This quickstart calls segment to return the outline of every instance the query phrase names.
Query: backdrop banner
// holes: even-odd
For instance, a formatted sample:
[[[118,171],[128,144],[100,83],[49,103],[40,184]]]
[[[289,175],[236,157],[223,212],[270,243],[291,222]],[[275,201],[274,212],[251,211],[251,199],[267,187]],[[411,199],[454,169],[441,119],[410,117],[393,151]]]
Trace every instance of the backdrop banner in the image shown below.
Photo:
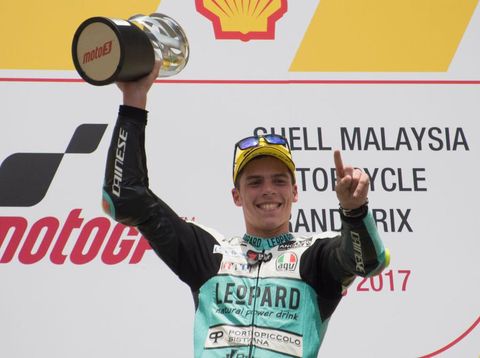
[[[391,265],[378,277],[354,280],[332,318],[319,357],[439,357],[472,358],[480,356],[480,300],[479,237],[473,224],[478,220],[480,136],[480,19],[478,0],[360,1],[350,0],[278,1],[144,0],[134,2],[108,0],[99,4],[50,0],[41,3],[4,1],[0,5],[1,14],[22,14],[22,23],[14,16],[5,17],[0,25],[0,95],[2,107],[2,129],[0,135],[0,355],[11,358],[38,357],[60,358],[107,357],[193,357],[194,303],[189,288],[166,267],[135,228],[124,227],[105,216],[101,207],[102,187],[108,146],[122,96],[116,85],[90,86],[76,73],[71,57],[72,36],[83,20],[96,16],[125,19],[134,14],[166,13],[180,23],[189,41],[189,64],[176,76],[157,79],[149,94],[146,142],[151,189],[182,217],[202,224],[229,236],[244,235],[243,213],[231,201],[233,144],[242,137],[273,132],[287,137],[296,162],[299,200],[293,207],[290,230],[306,235],[341,228],[335,189],[334,149],[341,149],[344,162],[363,169],[371,178],[369,204],[382,239],[391,252]]]

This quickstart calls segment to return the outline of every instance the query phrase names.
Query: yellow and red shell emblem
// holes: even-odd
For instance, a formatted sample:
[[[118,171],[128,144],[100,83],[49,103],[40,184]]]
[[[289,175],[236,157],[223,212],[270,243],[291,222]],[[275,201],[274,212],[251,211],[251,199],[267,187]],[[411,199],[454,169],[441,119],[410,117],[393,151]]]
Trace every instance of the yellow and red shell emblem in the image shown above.
[[[254,39],[275,39],[275,23],[287,12],[287,0],[196,0],[196,5],[197,11],[212,21],[216,39],[238,39],[244,41],[248,41]]]

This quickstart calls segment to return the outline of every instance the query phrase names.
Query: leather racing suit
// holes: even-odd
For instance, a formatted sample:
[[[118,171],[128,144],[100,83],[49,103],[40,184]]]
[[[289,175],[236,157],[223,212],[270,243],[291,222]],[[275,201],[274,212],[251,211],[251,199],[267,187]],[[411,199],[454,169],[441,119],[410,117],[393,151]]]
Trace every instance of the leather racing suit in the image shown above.
[[[379,273],[385,266],[386,256],[371,215],[365,205],[354,218],[341,214],[342,226],[341,232],[327,232],[303,238],[290,233],[267,239],[246,235],[227,239],[213,230],[182,219],[149,189],[144,143],[147,111],[121,105],[108,154],[104,186],[104,209],[117,221],[130,226],[136,226],[148,241],[155,252],[191,290],[196,304],[194,343],[195,357],[249,358],[316,357],[331,316],[341,299],[343,291],[356,275],[367,276]]]

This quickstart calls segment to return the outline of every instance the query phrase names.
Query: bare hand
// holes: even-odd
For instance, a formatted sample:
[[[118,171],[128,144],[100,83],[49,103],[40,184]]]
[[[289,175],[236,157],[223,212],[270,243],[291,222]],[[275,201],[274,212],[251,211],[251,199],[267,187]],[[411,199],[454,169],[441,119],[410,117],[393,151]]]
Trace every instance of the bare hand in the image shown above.
[[[351,166],[344,166],[341,155],[340,150],[334,150],[334,159],[336,171],[336,176],[337,178],[335,190],[341,207],[348,210],[357,208],[363,205],[367,202],[367,198],[369,187],[369,179],[368,175],[359,169],[356,169]]]
[[[145,109],[146,108],[147,96],[148,92],[153,84],[158,75],[160,68],[161,61],[156,61],[152,70],[149,74],[135,81],[123,82],[116,82],[117,85],[123,93],[123,104],[138,108]]]

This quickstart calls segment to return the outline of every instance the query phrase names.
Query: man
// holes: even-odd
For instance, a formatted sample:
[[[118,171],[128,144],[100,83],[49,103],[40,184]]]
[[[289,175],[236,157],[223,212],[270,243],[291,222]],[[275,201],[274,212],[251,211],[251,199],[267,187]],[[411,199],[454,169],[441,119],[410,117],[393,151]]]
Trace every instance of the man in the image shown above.
[[[225,239],[215,231],[181,219],[149,189],[144,146],[147,94],[158,72],[158,64],[150,75],[138,81],[118,84],[123,93],[124,104],[120,109],[108,156],[104,189],[104,209],[116,220],[125,224],[138,227],[160,258],[191,288],[196,306],[194,348],[196,357],[253,357],[257,358],[294,357],[316,357],[327,327],[329,319],[341,299],[343,290],[358,275],[365,276],[377,274],[388,264],[388,257],[379,238],[372,218],[367,208],[368,176],[359,170],[343,165],[339,151],[334,154],[337,177],[336,191],[341,207],[342,230],[308,237],[299,237],[289,232],[289,221],[292,204],[298,200],[298,191],[295,182],[295,167],[287,141],[283,137],[272,135],[245,138],[235,145],[232,198],[235,204],[243,209],[246,231],[243,236]]]

